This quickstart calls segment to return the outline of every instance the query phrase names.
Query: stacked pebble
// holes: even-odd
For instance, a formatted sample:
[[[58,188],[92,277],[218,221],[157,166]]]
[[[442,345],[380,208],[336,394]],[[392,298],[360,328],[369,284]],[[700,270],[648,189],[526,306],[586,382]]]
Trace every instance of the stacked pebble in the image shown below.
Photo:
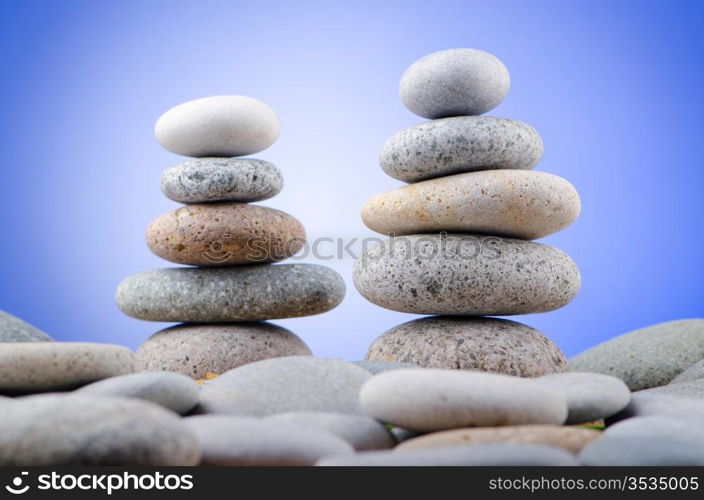
[[[196,158],[164,170],[161,180],[162,191],[169,198],[187,205],[159,217],[150,224],[146,233],[147,244],[153,253],[172,262],[196,267],[159,269],[135,274],[124,280],[116,291],[116,303],[125,314],[142,320],[185,323],[156,333],[137,350],[137,364],[141,370],[175,372],[201,379],[217,375],[243,364],[272,357],[310,354],[310,350],[301,339],[286,329],[261,321],[318,314],[338,306],[344,295],[344,283],[337,273],[326,267],[308,264],[271,265],[297,253],[305,244],[305,230],[298,220],[285,212],[249,203],[274,197],[283,187],[282,174],[276,166],[264,160],[238,157],[263,151],[278,138],[279,122],[274,111],[262,102],[246,96],[216,96],[186,102],[166,111],[157,122],[155,132],[159,143],[171,152]]]
[[[364,253],[355,264],[354,284],[365,298],[382,307],[408,313],[441,315],[408,322],[383,334],[369,348],[366,360],[407,363],[425,367],[479,370],[528,377],[566,371],[566,359],[558,347],[538,331],[516,322],[480,316],[500,316],[551,311],[566,305],[577,294],[580,284],[579,270],[567,254],[557,249],[530,241],[564,229],[576,219],[580,210],[580,199],[572,184],[555,175],[532,171],[544,151],[539,134],[527,124],[508,119],[479,115],[499,105],[509,90],[509,75],[505,66],[492,54],[472,49],[453,49],[430,54],[413,63],[401,78],[400,91],[403,102],[412,112],[432,120],[402,131],[388,139],[380,155],[381,168],[393,178],[412,184],[371,198],[362,209],[363,222],[371,229],[391,237]]]

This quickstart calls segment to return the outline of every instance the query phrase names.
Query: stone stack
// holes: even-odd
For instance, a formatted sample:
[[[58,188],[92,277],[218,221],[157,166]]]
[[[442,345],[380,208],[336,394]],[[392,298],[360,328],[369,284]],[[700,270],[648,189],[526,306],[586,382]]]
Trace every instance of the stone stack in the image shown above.
[[[298,220],[285,212],[249,203],[274,197],[283,187],[282,174],[276,166],[264,160],[238,157],[263,151],[278,138],[279,122],[274,111],[262,102],[246,96],[219,96],[193,100],[174,107],[161,116],[156,125],[156,136],[161,145],[175,153],[196,158],[167,169],[161,177],[162,192],[169,198],[187,205],[159,217],[150,224],[145,235],[151,252],[169,261],[193,267],[158,269],[133,275],[124,280],[117,289],[116,302],[125,314],[141,320],[184,323],[156,333],[137,350],[137,363],[142,370],[178,372],[199,379],[219,374],[246,363],[273,357],[310,354],[310,350],[301,339],[286,329],[262,321],[311,315],[327,311],[338,305],[344,296],[344,283],[337,273],[323,266],[308,264],[272,264],[296,254],[305,245],[305,230]]]
[[[510,80],[507,68],[494,55],[474,49],[453,49],[430,54],[413,63],[401,78],[400,93],[405,106],[428,121],[396,133],[385,144],[380,155],[381,168],[389,175],[410,185],[371,198],[362,209],[363,222],[371,229],[391,237],[364,253],[355,264],[354,284],[364,297],[383,308],[409,313],[439,315],[408,322],[383,334],[368,348],[367,360],[413,364],[425,367],[479,370],[528,377],[566,371],[566,360],[560,349],[540,332],[510,320],[483,317],[545,312],[561,308],[573,299],[581,286],[578,268],[567,254],[555,248],[530,241],[564,229],[576,219],[581,208],[578,194],[571,184],[558,176],[532,170],[543,154],[543,143],[536,130],[523,122],[481,115],[499,105],[508,92]]]

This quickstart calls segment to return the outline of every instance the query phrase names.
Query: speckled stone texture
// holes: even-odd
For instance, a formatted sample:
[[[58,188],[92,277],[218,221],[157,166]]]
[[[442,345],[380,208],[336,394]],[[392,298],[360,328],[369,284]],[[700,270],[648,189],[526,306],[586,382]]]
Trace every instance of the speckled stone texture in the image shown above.
[[[658,324],[627,333],[600,344],[570,359],[569,363],[571,371],[596,372],[619,377],[634,391],[667,384],[677,375],[696,362],[704,358],[704,319],[688,319]]]
[[[26,322],[6,312],[0,310],[0,343],[9,342],[51,342],[53,339],[43,332]]]
[[[584,447],[578,457],[580,464],[589,466],[704,466],[704,441],[694,443],[690,440],[659,437],[629,436],[619,436],[617,437],[606,437],[595,441]]]
[[[236,157],[260,152],[273,144],[278,137],[280,125],[277,115],[269,106],[251,97],[227,95],[201,98],[182,103],[166,111],[158,120],[155,127],[156,140],[166,149],[180,155],[195,157]]]
[[[0,343],[0,393],[29,393],[54,391],[71,389],[110,377],[132,373],[135,365],[133,353],[127,348],[116,345],[91,343],[47,342]]]
[[[569,256],[560,250],[541,244],[512,239],[464,234],[442,234],[438,235],[413,235],[391,238],[372,247],[355,262],[352,279],[358,291],[369,301],[387,309],[409,313],[484,316],[521,314],[551,311],[564,306],[574,298],[580,287],[579,270]]]
[[[146,401],[124,398],[83,396],[73,395],[41,395],[18,399],[9,404],[0,404],[0,465],[7,466],[113,465],[170,466],[198,465],[200,451],[196,439],[176,414]]]
[[[300,338],[285,328],[270,323],[243,323],[239,324],[185,324],[168,328],[154,334],[139,347],[136,353],[137,365],[141,370],[176,372],[197,379],[205,379],[207,374],[221,374],[244,364],[275,357],[302,355],[310,355],[311,351]]]
[[[490,53],[475,49],[459,48],[435,52],[422,57],[411,65],[402,76],[399,89],[401,98],[405,106],[412,112],[422,117],[433,119],[454,116],[482,114],[498,106],[505,99],[510,87],[510,76],[508,70],[502,62]]]
[[[409,450],[492,443],[531,444],[540,444],[564,449],[572,453],[577,453],[588,443],[601,437],[602,433],[596,430],[569,426],[547,425],[522,425],[518,426],[492,427],[482,427],[451,430],[423,435],[406,441],[397,446],[394,450],[405,452]]]
[[[704,359],[692,365],[671,380],[670,384],[693,381],[694,380],[704,379]]]
[[[416,182],[432,178],[473,171],[500,169],[532,169],[543,155],[543,143],[535,129],[525,123],[496,117],[478,117],[464,116],[436,120],[423,123],[401,131],[387,140],[382,149],[379,159],[383,171],[390,176],[405,182]]]
[[[148,271],[129,276],[119,285],[116,294],[116,304],[126,315],[147,321],[208,323],[215,322],[258,321],[282,318],[306,316],[326,312],[339,304],[344,296],[345,288],[343,279],[334,270],[314,264],[281,264],[234,267],[230,268],[173,268]]]
[[[175,201],[185,203],[195,203],[225,201],[238,202],[249,202],[265,200],[278,194],[283,188],[283,177],[279,169],[271,163],[263,160],[248,158],[203,158],[184,162],[165,170],[161,177],[161,189],[165,196]]]
[[[548,173],[525,170],[490,170],[458,174],[420,182],[378,195],[367,201],[362,208],[362,219],[366,226],[379,233],[398,235],[447,231],[490,234],[531,240],[543,237],[566,228],[576,219],[580,211],[580,201],[578,193],[570,183],[559,177]]]
[[[284,260],[298,252],[304,246],[306,235],[303,225],[292,216],[272,208],[240,203],[214,203],[189,205],[164,214],[151,222],[146,230],[146,241],[149,248],[156,255],[174,263],[203,266],[222,266],[265,263]]]
[[[442,316],[417,319],[392,328],[374,341],[369,348],[366,356],[368,360],[416,364],[420,367],[485,371],[523,377],[532,377],[566,371],[567,363],[564,354],[555,344],[537,330],[513,321],[491,318],[475,318]]]

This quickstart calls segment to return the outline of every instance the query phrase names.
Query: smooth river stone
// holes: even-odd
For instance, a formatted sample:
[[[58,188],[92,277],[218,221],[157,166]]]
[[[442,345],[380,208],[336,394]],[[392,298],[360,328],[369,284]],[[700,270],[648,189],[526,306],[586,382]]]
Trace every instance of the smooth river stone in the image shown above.
[[[200,406],[203,413],[220,413],[250,416],[264,416],[294,411],[320,411],[350,414],[362,414],[358,396],[361,385],[372,377],[366,370],[341,360],[320,358],[309,356],[295,356],[269,359],[248,364],[234,369],[211,381],[202,388]]]
[[[555,248],[536,243],[512,239],[465,234],[441,234],[400,236],[386,240],[371,248],[354,263],[353,280],[358,291],[369,301],[379,306],[396,311],[420,314],[498,316],[552,311],[564,306],[574,298],[580,287],[579,269],[567,254]]]
[[[440,232],[440,231],[490,234],[529,240],[540,238],[564,229],[576,219],[580,211],[580,201],[578,193],[569,182],[552,174],[527,170],[491,170],[465,173],[420,182],[377,195],[366,202],[362,209],[362,219],[367,227],[379,233],[397,235]]]
[[[224,266],[246,264],[259,264],[283,260],[297,253],[304,246],[306,235],[303,225],[294,217],[276,209],[242,203],[191,204],[165,214],[150,222],[146,232],[146,241],[150,250],[159,257],[175,263],[202,266]]]
[[[481,50],[466,48],[459,48],[440,51],[429,54],[416,61],[406,70],[401,79],[399,91],[403,103],[411,112],[422,117],[432,119],[454,116],[477,115],[490,111],[503,101],[510,89],[510,76],[507,68],[500,60],[490,53]]]
[[[155,134],[158,142],[166,149],[176,154],[193,157],[234,157],[257,153],[271,146],[278,138],[280,126],[277,114],[268,106],[259,100],[246,96],[226,95],[201,98],[185,102],[166,111],[158,120],[155,127]]]
[[[167,169],[161,175],[161,189],[165,196],[175,201],[185,203],[197,203],[222,201],[243,202],[261,201],[273,197],[283,189],[283,178],[279,169],[271,163],[263,160],[247,158],[203,158],[187,161]]]
[[[610,437],[606,436],[585,446],[578,457],[580,464],[589,466],[704,466],[704,441],[698,441],[694,442],[690,440],[659,437],[631,436],[618,436]]]
[[[364,412],[378,420],[412,430],[423,431],[436,431],[463,427],[532,424],[563,424],[567,415],[567,405],[563,396],[539,385],[528,379],[504,375],[467,371],[431,369],[392,370],[375,376],[362,387],[359,398]]]
[[[259,321],[312,315],[322,313],[334,308],[342,301],[345,293],[344,281],[339,274],[330,268],[313,264],[282,264],[215,268],[178,268],[160,269],[139,273],[126,278],[118,287],[116,294],[116,303],[121,310],[129,316],[148,321],[209,323],[216,322]]]
[[[366,356],[370,360],[413,364],[420,367],[485,371],[523,377],[534,377],[547,374],[566,371],[567,364],[564,354],[553,342],[536,330],[520,323],[502,319],[439,316],[422,318],[396,326],[379,337],[370,346]]]
[[[667,394],[653,393],[649,391],[641,391],[632,394],[631,399],[627,407],[607,420],[607,424],[611,424],[619,421],[636,417],[653,416],[674,417],[678,418],[685,417],[704,419],[704,400],[697,398],[685,397]]]
[[[387,140],[382,149],[379,159],[383,171],[391,177],[406,182],[416,182],[432,178],[473,171],[501,169],[532,169],[543,155],[543,143],[535,129],[525,123],[496,117],[475,117],[467,116],[441,119],[423,123],[401,131]]]
[[[698,379],[685,382],[673,383],[644,390],[639,392],[651,394],[664,394],[685,397],[704,399],[704,379]]]
[[[614,338],[589,349],[569,360],[570,369],[574,371],[603,373],[620,378],[634,391],[665,385],[677,375],[696,362],[704,358],[704,319],[687,319],[662,323],[630,332]]]
[[[0,343],[13,342],[51,342],[53,339],[43,332],[26,322],[6,312],[0,310]]]
[[[92,343],[52,342],[16,342],[14,343],[0,343],[0,393],[33,393],[73,389],[105,378],[132,373],[135,367],[134,355],[129,349],[116,345]]]
[[[285,328],[269,323],[243,323],[239,324],[184,324],[168,328],[154,334],[139,347],[136,353],[137,365],[140,370],[174,372],[198,379],[205,379],[208,374],[221,374],[244,364],[275,357],[302,355],[310,355],[311,351],[300,338]]]
[[[704,429],[701,424],[702,422],[701,418],[695,417],[677,417],[657,416],[653,415],[626,419],[608,427],[604,432],[606,437],[627,436],[657,437],[692,440],[704,442]]]
[[[695,380],[704,379],[704,359],[692,365],[671,380],[670,384],[674,384],[684,382],[689,382]]]
[[[196,439],[176,414],[147,401],[117,397],[99,397],[70,394],[66,395],[41,395],[19,398],[10,404],[0,404],[0,465],[7,466],[111,465],[170,466],[198,465],[200,452]]]

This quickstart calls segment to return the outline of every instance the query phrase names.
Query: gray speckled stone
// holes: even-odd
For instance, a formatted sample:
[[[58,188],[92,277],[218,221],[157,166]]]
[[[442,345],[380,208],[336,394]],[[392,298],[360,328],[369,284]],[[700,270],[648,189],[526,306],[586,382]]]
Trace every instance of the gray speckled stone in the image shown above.
[[[371,377],[368,372],[350,363],[341,360],[318,358],[310,356],[295,356],[269,359],[248,364],[230,371],[211,381],[202,388],[200,406],[204,413],[222,413],[253,416],[263,416],[294,411],[321,411],[350,414],[362,414],[358,394],[362,384]]]
[[[435,431],[462,427],[531,424],[563,424],[567,415],[567,405],[564,397],[539,385],[528,379],[488,373],[452,370],[426,369],[405,369],[385,372],[375,376],[363,386],[359,395],[363,411],[375,419],[408,429],[423,431]]]
[[[564,306],[574,298],[580,287],[579,270],[569,256],[560,250],[545,245],[513,239],[463,234],[401,236],[386,240],[371,248],[354,263],[353,280],[358,291],[369,301],[384,308],[408,313],[482,316],[523,314],[550,311]]]
[[[547,374],[566,371],[567,364],[564,354],[555,344],[537,330],[516,322],[493,318],[477,318],[440,316],[421,318],[396,326],[379,337],[370,346],[366,357],[372,361],[409,363],[421,367],[485,371],[523,377],[534,377]]]
[[[695,443],[689,440],[658,437],[630,436],[619,436],[617,437],[605,437],[595,441],[584,447],[578,457],[579,462],[583,465],[592,466],[699,466],[704,465],[704,441]]]
[[[566,423],[573,424],[588,422],[611,416],[624,409],[629,403],[631,396],[630,391],[623,381],[617,378],[601,374],[570,372],[543,376],[534,380],[538,383],[551,390],[562,392],[567,401],[568,407],[568,415]]]
[[[43,332],[26,322],[6,312],[0,310],[0,343],[11,342],[51,342],[53,339]]]
[[[404,73],[400,82],[400,95],[403,102],[410,111],[422,117],[433,119],[454,116],[482,114],[498,106],[505,99],[510,87],[510,76],[508,70],[500,60],[491,54],[481,50],[466,48],[459,48],[440,51],[429,54],[414,62]]]
[[[683,397],[697,398],[704,399],[704,379],[698,379],[685,382],[673,383],[644,390],[639,392],[651,394],[665,394]]]
[[[131,398],[143,399],[159,405],[180,414],[185,414],[191,410],[197,405],[199,396],[199,388],[195,381],[189,377],[177,373],[155,372],[142,372],[109,378],[87,385],[75,391],[76,394],[91,396],[119,396]]]
[[[273,164],[263,160],[248,158],[204,158],[187,161],[167,169],[161,175],[161,189],[165,196],[175,201],[185,203],[196,203],[221,201],[250,202],[268,199],[278,194],[283,189],[283,177],[279,169]]]
[[[54,391],[71,389],[110,377],[132,373],[134,369],[134,354],[125,347],[109,344],[61,342],[20,342],[0,344],[0,393],[26,393]]]
[[[352,454],[354,450],[347,442],[334,435],[324,431],[288,422],[273,422],[252,418],[215,415],[200,415],[186,418],[183,421],[197,437],[203,454],[201,464],[206,465],[237,466],[303,466],[312,465],[323,456]]]
[[[358,451],[381,449],[388,449],[395,446],[396,440],[385,426],[379,422],[367,416],[343,414],[326,412],[312,412],[292,412],[273,415],[265,418],[265,421],[290,423],[313,428],[328,432],[339,437],[352,445]]]
[[[656,416],[654,415],[627,419],[610,426],[604,431],[604,435],[608,437],[627,436],[658,437],[704,441],[704,430],[701,425],[701,419],[694,417],[678,417]]]
[[[650,416],[686,417],[690,416],[704,419],[704,400],[665,394],[651,393],[643,391],[633,393],[630,401],[627,407],[607,420],[608,424],[633,417]]]
[[[200,452],[196,439],[174,413],[146,401],[125,398],[70,395],[40,395],[17,399],[12,404],[0,404],[0,465],[7,466],[109,465],[178,466],[198,464]]]
[[[168,328],[154,334],[139,347],[136,354],[138,368],[142,370],[176,372],[197,379],[204,379],[209,374],[221,374],[239,366],[264,359],[285,356],[310,355],[311,351],[300,338],[285,328],[270,323],[243,323],[239,324],[184,324]]]
[[[562,449],[541,445],[522,445],[516,444],[494,443],[408,451],[402,453],[391,451],[373,451],[349,455],[328,457],[318,461],[317,466],[573,466],[578,464],[572,454]]]
[[[682,372],[680,374],[673,378],[670,384],[674,384],[683,382],[687,382],[695,380],[704,379],[704,360],[702,360],[696,363],[695,363]]]
[[[418,366],[410,363],[404,363],[380,361],[364,360],[357,361],[353,361],[352,363],[364,369],[373,375],[387,371],[392,370],[408,368],[418,368]]]
[[[704,319],[688,319],[657,324],[621,335],[589,349],[568,361],[571,371],[597,372],[619,377],[634,391],[667,384],[677,375],[695,362],[704,358]]]
[[[337,306],[344,296],[345,290],[344,282],[340,275],[330,268],[312,264],[283,264],[279,265],[263,265],[223,268],[171,268],[148,271],[129,276],[119,286],[116,293],[116,303],[125,314],[143,320],[167,322],[222,322],[251,321],[306,316],[325,312]]]
[[[413,182],[470,171],[501,169],[532,169],[543,155],[543,143],[535,129],[525,123],[496,117],[454,117],[425,122],[399,132],[387,140],[382,149],[379,159],[383,171],[390,176],[405,182]]]

